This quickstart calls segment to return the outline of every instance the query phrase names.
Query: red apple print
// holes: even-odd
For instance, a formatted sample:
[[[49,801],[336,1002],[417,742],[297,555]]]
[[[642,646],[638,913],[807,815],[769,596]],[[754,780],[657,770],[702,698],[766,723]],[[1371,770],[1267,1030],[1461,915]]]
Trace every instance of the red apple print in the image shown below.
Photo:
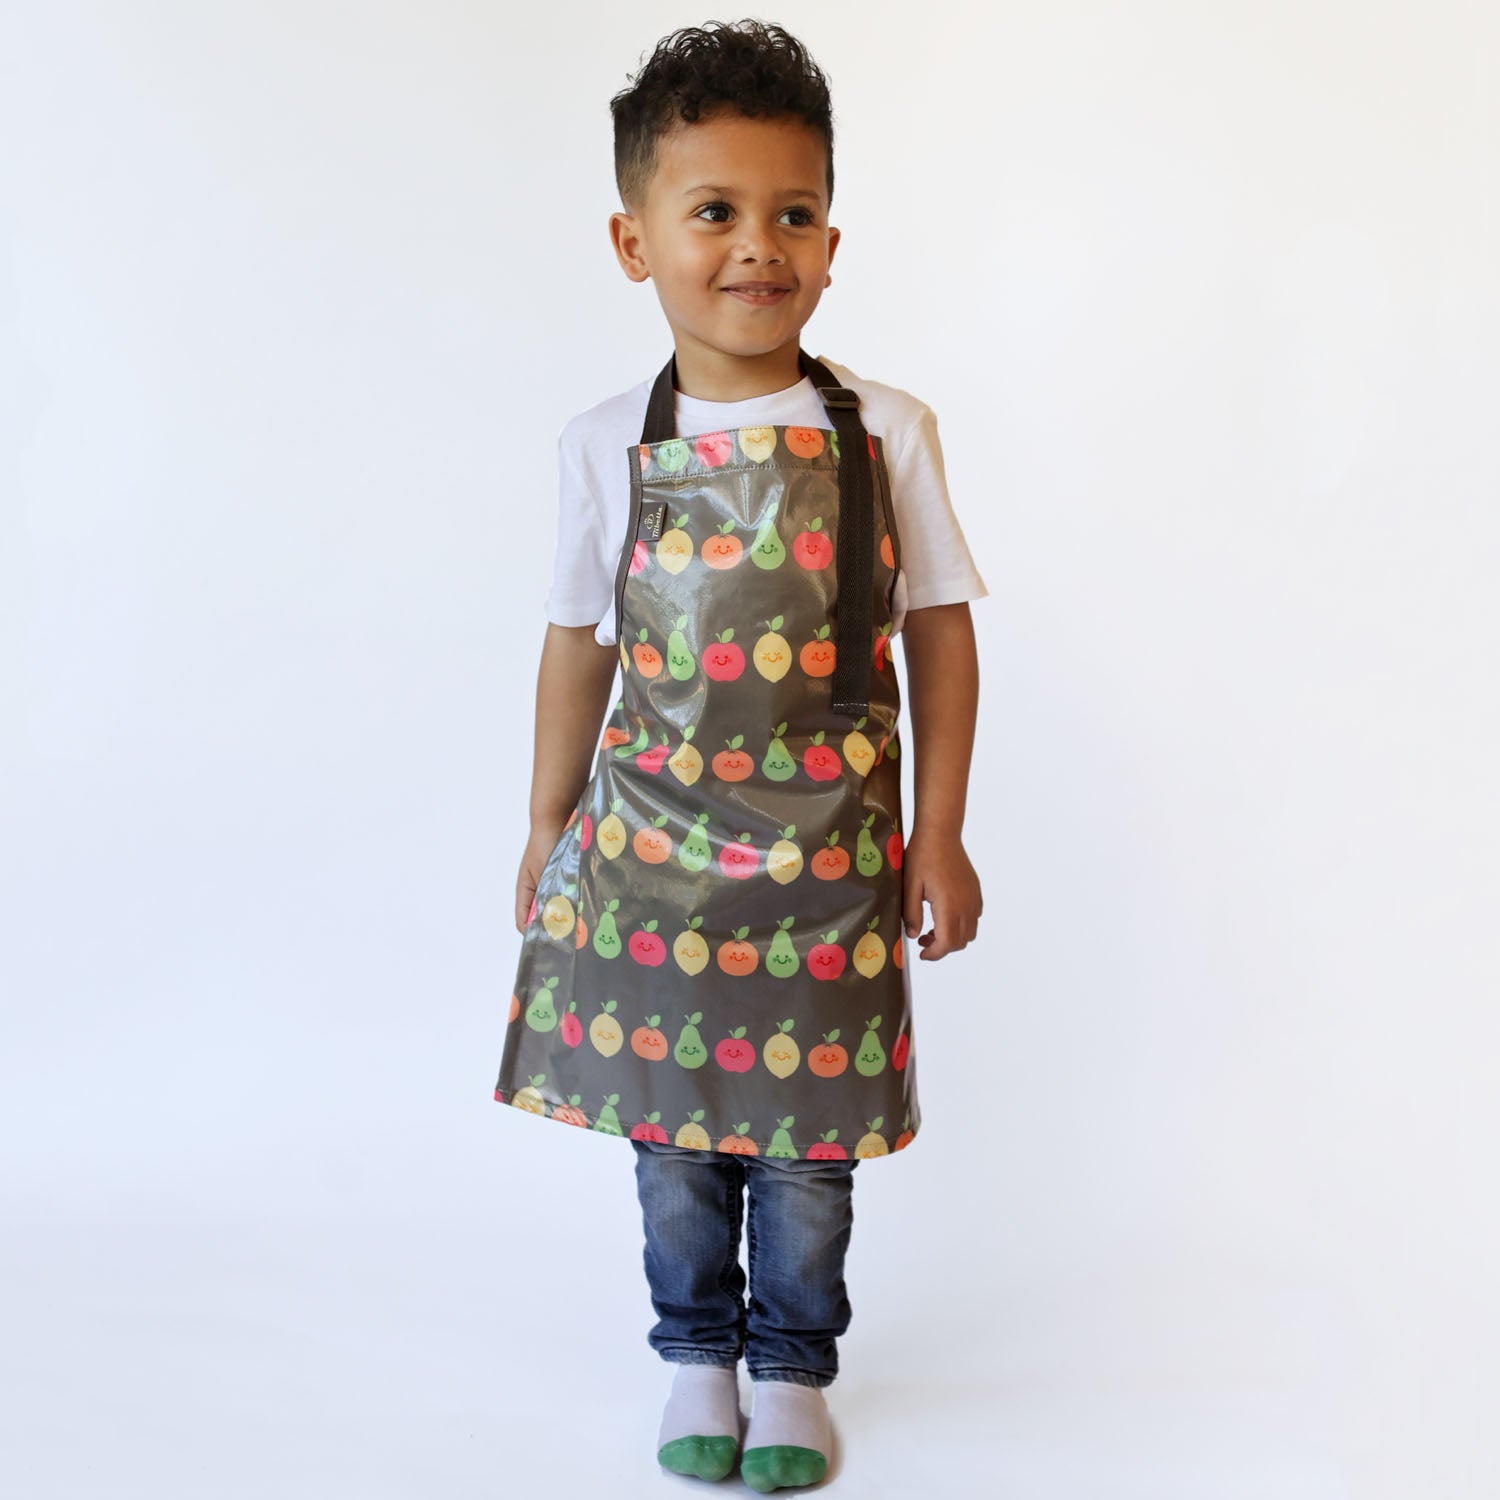
[[[747,1072],[754,1064],[756,1056],[754,1046],[743,1040],[747,1028],[742,1026],[731,1031],[715,1048],[715,1060],[728,1071]]]
[[[528,924],[536,919],[538,908],[538,904],[535,895],[533,895],[528,913],[527,922]]]
[[[803,767],[811,779],[821,781],[835,779],[841,774],[842,762],[837,752],[830,746],[823,743],[825,732],[820,730],[804,752]]]
[[[832,1129],[824,1134],[819,1140],[806,1151],[806,1160],[828,1159],[846,1159],[847,1153],[844,1148],[836,1143],[837,1129]]]
[[[909,1034],[903,1030],[892,1047],[891,1056],[892,1067],[897,1071],[903,1070],[908,1060],[909,1048]]]
[[[843,973],[846,963],[846,954],[836,941],[838,934],[837,929],[824,934],[824,941],[811,947],[808,956],[808,969],[814,978],[827,980],[836,979]]]
[[[705,647],[702,656],[703,671],[713,680],[723,682],[736,680],[745,669],[745,657],[742,648],[732,642],[733,632],[732,627],[715,635],[716,644]]]
[[[576,1001],[571,1001],[568,1010],[562,1017],[560,1023],[560,1034],[565,1044],[572,1048],[579,1046],[583,1038],[583,1029],[580,1021],[576,1014]]]
[[[818,517],[810,521],[808,527],[797,536],[793,543],[793,557],[805,570],[824,570],[831,564],[834,556],[832,542],[826,533],[822,531],[822,518]]]
[[[747,879],[759,869],[760,855],[751,842],[751,833],[740,833],[739,841],[726,844],[719,854],[719,863],[722,873],[728,878]]]
[[[640,468],[643,474],[649,469],[651,457],[649,445],[643,443],[638,445],[638,454]]]
[[[899,827],[895,827],[887,840],[885,848],[888,862],[892,869],[900,869],[904,855],[904,843]]]
[[[637,767],[651,774],[659,774],[668,757],[670,750],[669,740],[664,736],[660,744],[635,756]]]
[[[583,813],[580,825],[579,840],[581,850],[587,850],[592,842],[593,828],[592,817],[587,813]]]
[[[658,1122],[660,1118],[660,1111],[653,1111],[642,1121],[631,1128],[630,1138],[635,1140],[667,1143],[669,1138],[666,1130]]]
[[[877,670],[881,669],[888,658],[888,650],[890,643],[891,622],[881,627],[874,644],[874,665]]]
[[[700,436],[696,439],[695,448],[697,456],[701,462],[712,467],[718,467],[725,463],[732,453],[732,441],[727,431],[718,431]]]
[[[662,939],[656,934],[657,921],[654,919],[632,933],[627,945],[630,955],[641,964],[654,967],[662,964],[666,956],[666,947]]]
[[[637,540],[634,545],[628,571],[631,576],[637,575],[644,570],[650,559],[650,553],[645,540]]]

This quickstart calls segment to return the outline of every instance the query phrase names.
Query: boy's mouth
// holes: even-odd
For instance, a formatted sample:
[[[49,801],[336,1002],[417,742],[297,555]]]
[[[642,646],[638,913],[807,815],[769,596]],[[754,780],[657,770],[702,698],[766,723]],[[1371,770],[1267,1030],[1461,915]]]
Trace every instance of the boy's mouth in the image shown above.
[[[750,305],[764,306],[776,304],[790,295],[790,288],[782,286],[757,287],[751,284],[724,288],[725,291]]]

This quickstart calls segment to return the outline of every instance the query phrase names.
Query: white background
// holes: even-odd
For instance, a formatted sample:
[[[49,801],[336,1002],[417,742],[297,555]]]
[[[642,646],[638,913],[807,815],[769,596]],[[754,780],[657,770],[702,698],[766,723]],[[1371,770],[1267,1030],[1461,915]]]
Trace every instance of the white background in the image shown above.
[[[835,1414],[841,1495],[907,1496],[916,1481],[1037,1500],[1301,1500],[1495,1496],[1497,1369],[1497,513],[1500,316],[1496,11],[1468,3],[908,5],[846,0],[779,7],[833,81],[841,251],[805,345],[916,393],[938,410],[955,504],[991,593],[975,605],[983,688],[966,838],[986,896],[978,942],[915,973],[924,1130],[907,1154],[860,1168]],[[0,8],[0,961],[3,996],[0,1486],[26,1498],[696,1493],[656,1469],[653,1437],[670,1371],[652,1352],[630,1150],[500,1109],[490,1098],[519,940],[512,925],[561,421],[661,367],[671,345],[651,288],[624,279],[606,242],[614,200],[608,101],[660,35],[708,16],[674,5],[11,3]]]

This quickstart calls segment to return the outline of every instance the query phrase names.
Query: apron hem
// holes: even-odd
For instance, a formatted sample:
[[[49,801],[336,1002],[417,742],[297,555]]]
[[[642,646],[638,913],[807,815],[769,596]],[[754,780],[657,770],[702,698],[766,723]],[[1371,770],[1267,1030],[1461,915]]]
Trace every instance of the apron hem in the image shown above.
[[[598,1116],[560,1099],[555,1099],[543,1091],[536,1091],[541,1102],[547,1106],[546,1112],[515,1104],[513,1099],[501,1098],[501,1091],[496,1090],[492,1102],[507,1105],[533,1117],[570,1125],[589,1133],[629,1140],[633,1138],[628,1128],[618,1131],[596,1129]],[[892,1138],[881,1132],[874,1132],[886,1145],[885,1151],[860,1153],[857,1149],[846,1151],[843,1158],[833,1157],[827,1159],[848,1159],[869,1160],[896,1153],[907,1148],[922,1128],[920,1116],[915,1126],[905,1126]],[[758,1142],[754,1152],[728,1150],[715,1146],[704,1147],[688,1146],[684,1148],[711,1154],[734,1155],[767,1155]],[[819,1140],[806,1142],[794,1140],[790,1142],[797,1159],[807,1159],[808,1151],[825,1143]],[[559,1109],[566,1109],[577,1115],[577,1119],[555,1113]],[[667,1133],[667,1141],[676,1145],[675,1135]]]

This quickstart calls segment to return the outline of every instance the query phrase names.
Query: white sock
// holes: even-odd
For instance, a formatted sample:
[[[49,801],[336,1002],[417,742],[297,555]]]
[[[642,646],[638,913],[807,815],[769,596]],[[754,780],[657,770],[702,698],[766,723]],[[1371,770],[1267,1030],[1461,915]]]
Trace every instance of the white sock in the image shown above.
[[[658,1457],[676,1472],[693,1473],[706,1478],[722,1477],[732,1466],[740,1435],[740,1415],[737,1366],[679,1362],[663,1413],[658,1438]],[[684,1439],[707,1439],[705,1443],[678,1441]],[[677,1446],[665,1454],[661,1451],[676,1442]]]
[[[823,1388],[790,1381],[762,1380],[754,1381],[754,1404],[745,1438],[740,1471],[747,1484],[759,1491],[818,1482],[826,1469],[832,1442],[831,1419]]]

